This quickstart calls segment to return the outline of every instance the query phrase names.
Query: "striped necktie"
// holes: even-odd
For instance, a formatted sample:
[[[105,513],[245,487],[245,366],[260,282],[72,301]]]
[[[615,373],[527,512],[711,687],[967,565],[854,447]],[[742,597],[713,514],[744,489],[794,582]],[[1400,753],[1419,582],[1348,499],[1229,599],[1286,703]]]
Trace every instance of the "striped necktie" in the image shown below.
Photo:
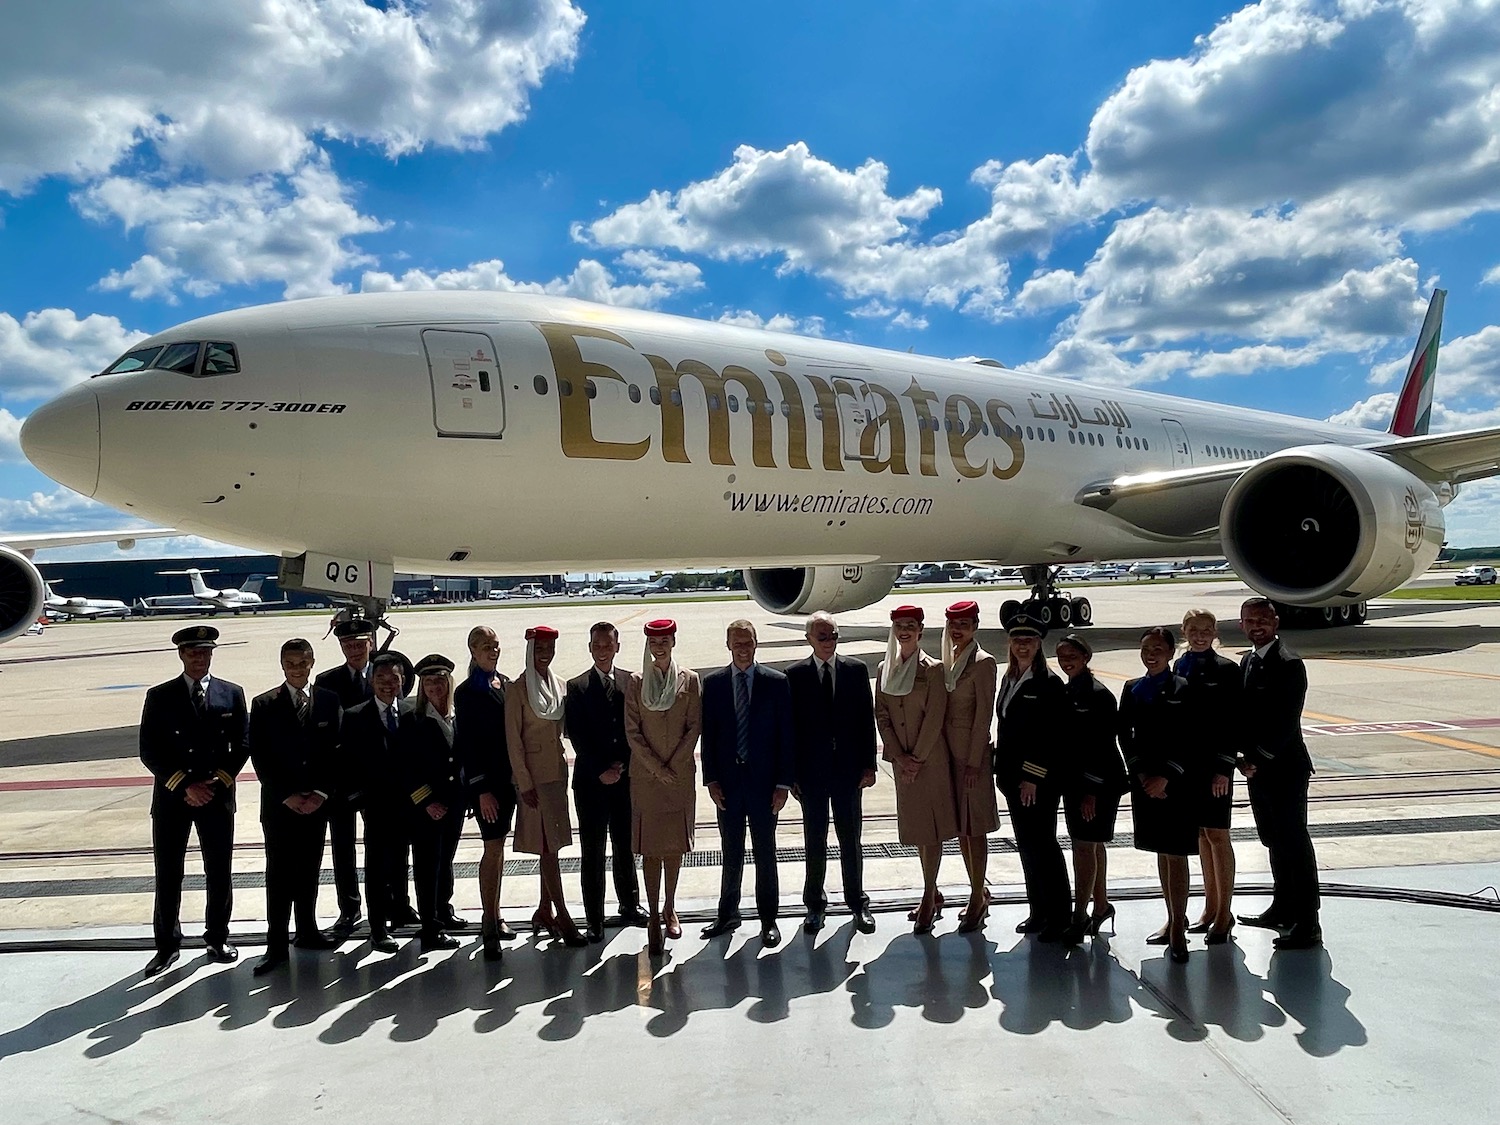
[[[294,691],[296,705],[297,717],[299,722],[305,724],[308,714],[310,705],[307,693],[304,689],[299,688]]]
[[[749,699],[748,674],[738,669],[735,674],[735,687],[734,696],[736,719],[736,751],[737,761],[742,764],[747,760],[750,746]]]

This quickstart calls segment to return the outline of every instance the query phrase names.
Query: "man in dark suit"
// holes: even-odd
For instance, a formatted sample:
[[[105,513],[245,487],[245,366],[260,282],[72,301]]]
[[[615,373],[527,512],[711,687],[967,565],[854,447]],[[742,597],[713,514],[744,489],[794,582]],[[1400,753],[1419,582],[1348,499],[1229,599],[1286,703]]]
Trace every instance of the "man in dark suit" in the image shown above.
[[[414,670],[405,655],[389,650],[372,658],[370,675],[373,697],[344,711],[340,734],[341,775],[352,785],[342,795],[364,818],[365,896],[369,909],[371,944],[376,951],[394,952],[399,948],[389,932],[403,909],[411,910],[407,893],[408,803],[401,782],[397,743],[400,718],[409,708],[402,696]]]
[[[862,885],[862,791],[876,781],[876,746],[873,695],[867,670],[860,661],[836,655],[839,633],[833,616],[819,611],[808,619],[805,633],[813,655],[787,668],[795,733],[796,785],[792,793],[801,803],[806,853],[806,876],[804,885],[805,933],[821,930],[827,905],[825,882],[830,808],[839,845],[845,903],[861,932],[874,932],[875,926]]]
[[[640,895],[631,843],[631,808],[628,772],[630,753],[625,736],[624,704],[630,674],[613,666],[620,647],[618,631],[612,623],[600,622],[591,627],[589,644],[593,667],[566,683],[565,732],[576,754],[572,782],[581,846],[580,875],[588,942],[601,943],[606,926],[645,926],[648,917],[639,905]],[[607,919],[604,914],[606,836],[612,850],[612,866],[619,913]]]
[[[728,625],[726,645],[733,657],[730,666],[707,675],[703,681],[703,720],[701,746],[704,783],[717,809],[723,853],[721,891],[716,920],[702,931],[706,939],[730,932],[738,925],[747,822],[754,854],[756,903],[763,945],[774,948],[781,941],[776,922],[779,900],[775,834],[778,816],[795,781],[795,754],[790,693],[785,675],[755,662],[757,639],[754,624],[742,618]]]
[[[332,791],[339,745],[341,710],[336,694],[308,685],[315,658],[310,641],[299,638],[285,641],[279,654],[285,682],[252,699],[250,715],[250,752],[261,786],[261,815],[266,849],[267,951],[252,970],[258,977],[288,962],[288,925],[295,907],[298,948],[330,949],[339,944],[317,929],[316,900],[328,818],[326,806]]]
[[[347,938],[360,920],[362,906],[357,869],[355,808],[346,795],[357,779],[344,775],[341,761],[328,781],[334,786],[334,796],[326,809],[336,896],[339,914],[331,930],[336,937]],[[345,711],[372,698],[371,663],[375,625],[365,619],[355,618],[338,623],[333,629],[344,657],[344,664],[318,675],[313,685],[317,688],[334,693]]]
[[[1260,915],[1239,917],[1245,924],[1281,930],[1273,945],[1278,949],[1306,949],[1322,945],[1317,861],[1308,829],[1308,789],[1313,767],[1300,727],[1308,680],[1304,662],[1280,642],[1278,614],[1269,599],[1254,597],[1242,603],[1240,625],[1254,649],[1240,661],[1245,681],[1239,718],[1246,746],[1241,763],[1260,842],[1268,849],[1274,891],[1270,907]]]
[[[155,897],[153,925],[156,952],[143,973],[149,979],[178,960],[182,937],[179,921],[186,850],[191,829],[197,830],[207,890],[205,938],[209,960],[228,964],[238,959],[238,951],[227,939],[232,906],[231,861],[235,810],[235,780],[248,757],[248,720],[244,693],[239,686],[209,674],[219,632],[211,626],[199,625],[183,629],[172,635],[184,673],[147,691],[139,731],[140,759],[154,777],[151,807]]]

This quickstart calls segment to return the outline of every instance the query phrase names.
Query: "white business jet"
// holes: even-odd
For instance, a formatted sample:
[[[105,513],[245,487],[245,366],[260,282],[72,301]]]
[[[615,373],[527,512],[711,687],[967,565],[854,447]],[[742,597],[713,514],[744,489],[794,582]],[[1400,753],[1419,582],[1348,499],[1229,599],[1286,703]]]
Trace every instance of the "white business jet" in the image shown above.
[[[173,523],[179,530],[282,555],[281,585],[357,599],[378,616],[390,596],[393,572],[488,574],[741,567],[754,600],[775,613],[855,609],[885,597],[904,563],[938,556],[1026,566],[1031,613],[1086,625],[1093,607],[1058,591],[1054,570],[1063,563],[1223,555],[1247,584],[1287,607],[1314,607],[1330,622],[1361,621],[1366,604],[1432,564],[1444,540],[1443,508],[1465,481],[1500,473],[1500,428],[1428,436],[1443,292],[1434,294],[1389,433],[1124,389],[1106,388],[979,363],[930,358],[541,295],[485,292],[384,293],[309,299],[211,315],[156,334],[99,374],[34,411],[20,437],[29,460],[57,481],[126,512]]]
[[[59,599],[41,576],[32,560],[37,551],[51,549],[114,542],[124,551],[133,548],[137,540],[163,537],[175,534],[171,528],[146,528],[134,531],[93,531],[27,535],[0,533],[0,644],[26,632],[40,617],[55,612],[55,601],[73,602],[78,599]],[[83,599],[97,605],[124,605],[120,603]]]
[[[55,619],[60,618],[90,620],[105,618],[122,618],[130,616],[131,610],[128,604],[119,600],[97,599],[80,596],[65,597],[55,592],[54,585],[58,584],[57,580],[50,580],[46,582],[44,607],[47,617]]]

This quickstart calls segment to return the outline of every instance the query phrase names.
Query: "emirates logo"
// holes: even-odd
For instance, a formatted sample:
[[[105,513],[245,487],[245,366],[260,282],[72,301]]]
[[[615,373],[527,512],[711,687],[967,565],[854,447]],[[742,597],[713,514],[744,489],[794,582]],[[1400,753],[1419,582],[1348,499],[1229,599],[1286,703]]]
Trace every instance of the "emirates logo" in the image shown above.
[[[1408,488],[1403,499],[1405,519],[1405,530],[1404,545],[1409,552],[1415,553],[1421,545],[1425,536],[1426,522],[1414,489]]]
[[[844,581],[851,583],[858,583],[862,578],[862,567],[857,565],[851,565],[843,567],[842,574]]]

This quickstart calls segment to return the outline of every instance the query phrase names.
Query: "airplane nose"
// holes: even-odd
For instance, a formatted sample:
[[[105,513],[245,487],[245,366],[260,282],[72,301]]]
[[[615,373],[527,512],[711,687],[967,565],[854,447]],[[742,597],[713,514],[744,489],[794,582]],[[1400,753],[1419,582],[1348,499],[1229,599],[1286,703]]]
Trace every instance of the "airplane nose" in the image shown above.
[[[100,423],[98,396],[85,386],[77,386],[34,410],[21,426],[20,442],[25,455],[32,464],[54,480],[90,498],[97,492],[100,462]]]

